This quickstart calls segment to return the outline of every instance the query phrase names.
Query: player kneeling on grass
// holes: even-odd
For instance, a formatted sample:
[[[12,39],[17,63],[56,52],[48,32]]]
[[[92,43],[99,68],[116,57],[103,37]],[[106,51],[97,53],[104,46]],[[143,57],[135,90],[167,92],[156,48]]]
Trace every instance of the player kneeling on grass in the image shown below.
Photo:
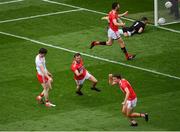
[[[128,81],[120,77],[122,76],[118,74],[117,75],[113,74],[109,74],[109,84],[112,85],[118,85],[121,90],[125,95],[124,101],[122,103],[123,107],[122,108],[122,113],[130,119],[131,126],[136,126],[138,125],[136,121],[132,118],[141,117],[142,117],[146,120],[144,121],[148,121],[148,115],[147,113],[143,114],[145,113],[137,113],[133,112],[134,109],[136,105],[137,101],[137,99],[136,94]]]
[[[74,77],[77,87],[76,93],[79,95],[83,95],[82,91],[81,93],[81,89],[83,86],[83,84],[86,79],[90,80],[92,82],[92,86],[91,89],[96,91],[99,92],[100,92],[100,90],[96,88],[97,80],[97,79],[86,70],[83,65],[83,61],[81,57],[81,54],[80,53],[76,53],[74,56],[74,59],[71,66],[71,70],[73,71],[74,75]]]
[[[54,107],[55,105],[51,103],[50,102],[48,98],[49,96],[49,90],[52,89],[52,85],[51,85],[53,81],[52,76],[52,74],[47,70],[45,62],[45,56],[47,53],[47,49],[42,48],[39,50],[39,54],[36,57],[35,61],[37,73],[37,77],[43,88],[43,90],[40,95],[36,97],[37,101],[40,103],[44,103],[43,98],[44,96],[45,100],[45,106],[50,107]]]

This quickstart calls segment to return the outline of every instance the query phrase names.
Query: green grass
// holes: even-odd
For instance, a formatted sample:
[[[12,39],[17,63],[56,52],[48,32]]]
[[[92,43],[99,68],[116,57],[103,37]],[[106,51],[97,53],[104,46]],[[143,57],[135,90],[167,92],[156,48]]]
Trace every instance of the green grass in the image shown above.
[[[20,39],[0,34],[0,77],[1,87],[0,104],[1,108],[0,113],[0,130],[15,130],[19,131],[28,130],[45,130],[43,131],[57,130],[134,130],[138,131],[143,130],[180,130],[179,121],[180,107],[179,90],[180,84],[179,80],[139,70],[126,67],[120,65],[102,61],[83,56],[84,60],[85,66],[99,81],[98,86],[102,91],[100,94],[90,90],[90,82],[85,82],[83,89],[84,96],[80,97],[75,94],[75,84],[70,67],[73,57],[73,53],[66,52],[61,50],[43,46],[49,50],[46,59],[48,69],[54,74],[54,80],[53,89],[50,93],[50,99],[57,105],[55,108],[49,109],[42,105],[38,105],[35,98],[42,90],[42,89],[36,78],[36,74],[34,62],[35,57],[41,45]],[[116,42],[110,47],[96,47],[92,50],[89,50],[89,43],[94,40],[106,40],[106,22],[100,21],[101,15],[85,11],[75,12],[19,21],[0,24],[0,31],[2,31],[26,37],[43,42],[81,52],[109,59],[116,61],[165,73],[180,77],[179,65],[180,51],[179,34],[166,31],[150,26],[147,27],[144,35],[136,35],[130,38],[123,38],[129,51],[137,54],[137,58],[133,61],[129,62],[125,61],[124,56]],[[139,126],[135,128],[130,127],[127,119],[120,113],[121,103],[124,97],[118,87],[112,87],[108,85],[107,77],[109,73],[121,73],[124,77],[130,81],[138,96],[138,103],[136,109],[139,112],[148,112],[151,120],[147,123],[142,119],[138,119]],[[10,6],[4,5],[0,10],[0,19],[2,20],[59,11],[70,10],[74,8],[51,4],[36,0],[28,0],[24,2],[13,4]],[[63,0],[62,2],[101,11],[107,12],[107,5],[110,5],[112,1],[99,1],[99,2],[84,0]],[[136,8],[130,4],[127,0],[122,0],[122,8],[130,8],[134,13],[138,13],[142,11],[150,11],[151,6]],[[127,21],[127,25],[132,24]]]
[[[173,29],[178,30],[180,31],[180,24],[178,23],[174,24],[166,25],[165,27]]]

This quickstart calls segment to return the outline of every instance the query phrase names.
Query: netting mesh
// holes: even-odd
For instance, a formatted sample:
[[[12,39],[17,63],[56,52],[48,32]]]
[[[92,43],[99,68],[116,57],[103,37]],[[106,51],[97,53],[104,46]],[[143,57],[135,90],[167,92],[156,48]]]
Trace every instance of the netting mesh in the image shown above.
[[[180,17],[179,13],[180,9],[180,0],[162,0],[158,0],[157,5],[158,5],[157,10],[158,11],[157,14],[158,18],[164,18],[165,20],[165,25],[167,24],[176,23],[180,22]],[[146,16],[149,20],[150,23],[154,24],[154,17],[155,19],[154,12],[155,12],[154,5],[154,0],[152,0],[151,7],[150,9],[146,9],[146,7],[144,11],[134,13],[130,13],[128,17],[132,18],[133,19],[139,19],[143,16]],[[171,8],[167,8],[166,9],[165,4],[168,1],[169,1],[173,4]],[[145,0],[143,4],[146,5],[146,1]],[[157,20],[158,22],[158,19]]]
[[[167,24],[175,22],[180,22],[179,16],[180,4],[178,1],[179,0],[170,0],[168,1],[172,3],[172,4],[171,8],[167,8],[166,9],[165,4],[168,0],[158,0],[158,18],[164,18],[165,20],[165,24]]]

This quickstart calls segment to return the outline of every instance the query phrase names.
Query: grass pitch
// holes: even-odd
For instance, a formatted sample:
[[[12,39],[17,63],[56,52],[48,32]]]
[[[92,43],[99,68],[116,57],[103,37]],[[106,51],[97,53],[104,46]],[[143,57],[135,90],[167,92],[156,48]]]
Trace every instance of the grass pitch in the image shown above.
[[[85,96],[80,97],[75,94],[75,84],[70,67],[73,57],[73,53],[50,47],[40,45],[37,43],[2,34],[0,32],[0,80],[1,84],[0,88],[1,92],[0,99],[0,130],[90,130],[180,130],[179,121],[180,123],[180,101],[179,94],[180,80],[173,78],[136,69],[109,62],[101,61],[83,55],[85,66],[99,81],[98,86],[102,91],[100,94],[90,90],[90,84],[87,80],[82,90]],[[179,34],[167,31],[150,26],[147,27],[144,35],[136,35],[130,38],[123,38],[127,46],[128,51],[137,54],[137,58],[129,62],[125,61],[124,56],[116,42],[110,47],[96,47],[92,50],[89,49],[90,42],[94,40],[106,40],[106,22],[99,20],[103,15],[83,10],[79,11],[66,13],[23,20],[0,23],[0,31],[27,38],[55,46],[77,51],[122,63],[139,67],[175,76],[180,78],[180,72],[179,67],[180,49]],[[130,127],[127,120],[121,113],[121,103],[124,97],[118,87],[110,87],[107,80],[109,73],[116,73],[120,72],[125,78],[129,80],[136,92],[138,97],[138,103],[136,109],[139,112],[148,112],[150,116],[150,120],[147,124],[143,119],[138,119],[139,126],[135,128]],[[75,8],[45,2],[38,0],[26,0],[18,3],[0,5],[0,21],[56,12],[72,10]],[[48,48],[48,53],[46,59],[48,69],[54,74],[54,80],[53,89],[50,93],[50,99],[57,105],[55,108],[49,109],[42,105],[38,105],[35,98],[42,90],[42,89],[36,78],[34,59],[40,47]],[[93,0],[55,0],[58,2],[69,4],[99,11],[108,12],[111,6],[112,0],[105,1],[101,0],[97,1]],[[132,1],[122,0],[122,10],[124,11],[129,9],[133,14],[152,10],[152,1],[150,0],[143,6],[143,0],[136,0],[132,5]],[[171,27],[179,29],[179,23]],[[142,4],[141,8],[136,8],[138,4]],[[132,22],[125,21],[129,26]]]

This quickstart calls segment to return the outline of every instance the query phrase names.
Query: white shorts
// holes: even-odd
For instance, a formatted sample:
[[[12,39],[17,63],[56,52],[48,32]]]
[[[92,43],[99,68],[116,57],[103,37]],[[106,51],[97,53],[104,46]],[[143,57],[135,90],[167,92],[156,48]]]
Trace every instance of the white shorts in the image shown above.
[[[113,31],[110,27],[108,30],[108,38],[110,38],[116,40],[120,38],[121,37],[119,33],[119,31]]]
[[[78,85],[82,85],[83,84],[85,80],[89,79],[92,75],[87,71],[86,76],[81,80],[75,80],[75,81]]]
[[[120,35],[124,35],[124,33],[122,29],[119,29],[118,31]],[[131,36],[131,32],[127,31],[128,36]]]
[[[132,109],[136,106],[137,102],[137,98],[133,99],[135,100],[127,100],[127,107],[128,109]]]

